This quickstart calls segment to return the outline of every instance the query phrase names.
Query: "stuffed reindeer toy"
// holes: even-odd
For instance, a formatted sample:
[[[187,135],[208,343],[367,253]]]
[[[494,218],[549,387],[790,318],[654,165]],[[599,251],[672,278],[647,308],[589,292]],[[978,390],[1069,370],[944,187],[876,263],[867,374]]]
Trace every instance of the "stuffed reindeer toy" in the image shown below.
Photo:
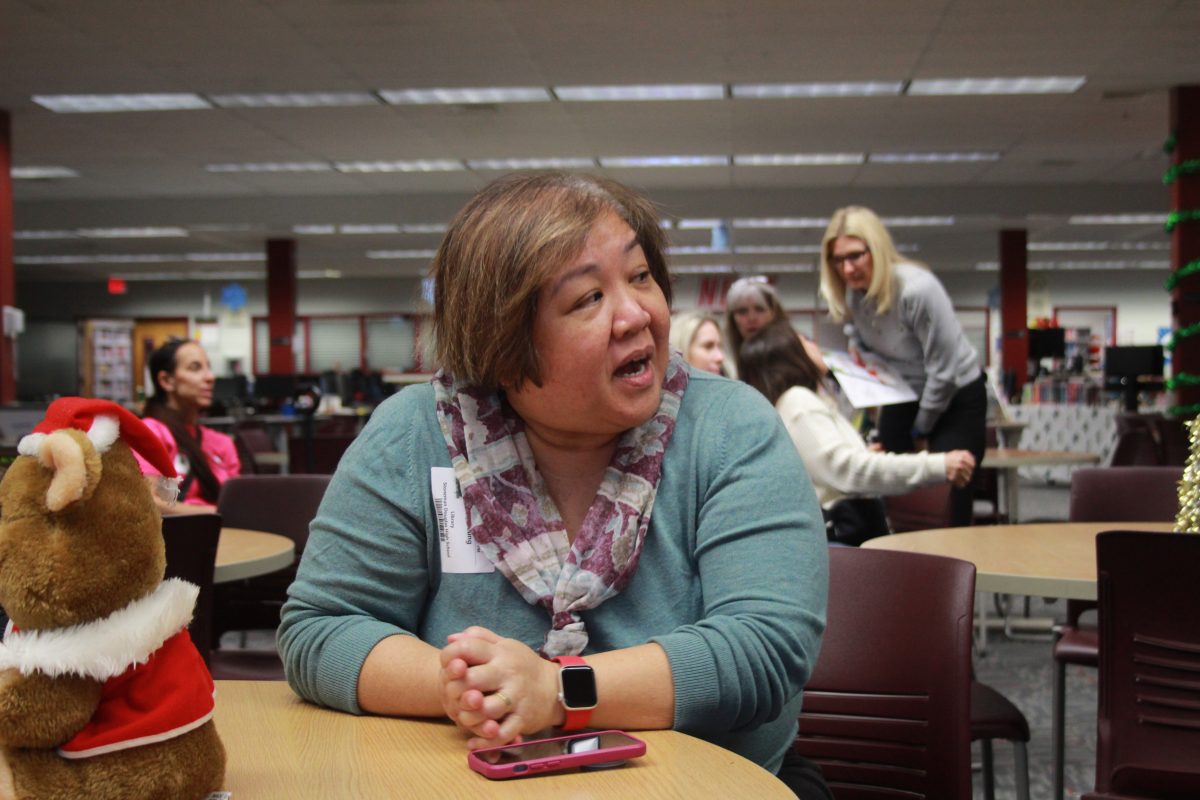
[[[212,720],[215,686],[202,658],[187,633],[199,587],[177,579],[164,580],[165,558],[161,522],[149,481],[142,475],[131,447],[169,479],[176,475],[164,448],[136,416],[117,404],[102,400],[66,398],[55,401],[33,433],[20,441],[19,454],[0,483],[0,604],[11,618],[0,647],[0,800],[95,800],[201,799],[222,787],[226,756]]]

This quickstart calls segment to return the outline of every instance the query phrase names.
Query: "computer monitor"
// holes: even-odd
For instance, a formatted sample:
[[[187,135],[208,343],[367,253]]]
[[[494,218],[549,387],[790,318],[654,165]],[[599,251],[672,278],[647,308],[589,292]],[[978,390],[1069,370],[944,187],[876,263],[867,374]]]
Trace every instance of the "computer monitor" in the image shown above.
[[[260,374],[255,377],[253,393],[256,403],[266,407],[277,408],[285,403],[291,401],[296,391],[296,376],[292,374]]]
[[[1028,356],[1030,360],[1038,361],[1044,358],[1054,358],[1058,359],[1065,358],[1065,330],[1061,328],[1028,328],[1029,346]]]
[[[1106,389],[1123,392],[1127,411],[1137,411],[1137,395],[1141,388],[1161,388],[1163,381],[1164,358],[1162,345],[1105,347],[1104,372],[1104,384]]]
[[[214,383],[213,398],[228,402],[243,402],[249,399],[250,395],[247,376],[243,375],[217,377]]]
[[[234,410],[242,408],[251,399],[246,375],[216,377],[213,388],[213,401],[209,411],[210,415],[221,416]]]

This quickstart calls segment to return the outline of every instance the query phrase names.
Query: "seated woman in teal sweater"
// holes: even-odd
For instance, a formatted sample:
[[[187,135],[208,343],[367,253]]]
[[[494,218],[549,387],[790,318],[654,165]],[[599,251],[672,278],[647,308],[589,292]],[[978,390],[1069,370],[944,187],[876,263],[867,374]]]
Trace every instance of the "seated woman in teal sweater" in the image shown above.
[[[668,347],[670,283],[662,231],[650,201],[618,184],[589,176],[543,173],[503,178],[482,190],[454,219],[434,261],[436,349],[441,370],[430,384],[408,388],[381,405],[341,461],[317,516],[282,618],[279,640],[292,688],[311,701],[355,713],[448,717],[466,731],[468,747],[502,745],[550,727],[677,728],[729,748],[777,773],[805,797],[826,797],[818,772],[791,754],[804,683],[813,669],[824,624],[828,561],[821,513],[799,457],[770,405],[749,386],[689,370]],[[560,671],[572,677],[560,702]]]

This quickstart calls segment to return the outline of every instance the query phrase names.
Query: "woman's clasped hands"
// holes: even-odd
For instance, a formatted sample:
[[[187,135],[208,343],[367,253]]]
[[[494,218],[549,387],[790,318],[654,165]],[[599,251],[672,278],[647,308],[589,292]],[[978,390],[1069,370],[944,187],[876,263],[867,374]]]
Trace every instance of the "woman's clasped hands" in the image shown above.
[[[470,749],[503,745],[521,741],[522,736],[562,723],[563,714],[558,698],[558,665],[541,657],[521,641],[502,637],[484,627],[473,626],[448,637],[448,643],[440,652],[440,679],[441,703],[448,717],[473,737],[467,742]]]

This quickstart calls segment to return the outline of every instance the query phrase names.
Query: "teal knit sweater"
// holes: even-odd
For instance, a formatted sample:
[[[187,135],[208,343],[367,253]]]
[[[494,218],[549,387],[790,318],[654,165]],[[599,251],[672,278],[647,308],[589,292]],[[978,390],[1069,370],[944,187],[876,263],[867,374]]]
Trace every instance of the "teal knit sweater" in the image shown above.
[[[826,540],[821,512],[803,466],[773,407],[746,385],[693,371],[664,461],[662,476],[636,575],[622,594],[583,614],[590,640],[586,652],[601,652],[656,641],[669,656],[675,691],[675,728],[724,746],[775,772],[795,735],[802,687],[813,669],[824,625],[827,584]],[[279,640],[290,683],[301,696],[320,704],[357,713],[357,679],[368,653],[384,637],[408,633],[440,648],[448,635],[475,623],[538,649],[550,624],[545,610],[527,604],[499,571],[486,574],[442,574],[429,468],[450,466],[429,385],[409,387],[381,405],[343,458],[314,521],[299,571],[283,610]]]

